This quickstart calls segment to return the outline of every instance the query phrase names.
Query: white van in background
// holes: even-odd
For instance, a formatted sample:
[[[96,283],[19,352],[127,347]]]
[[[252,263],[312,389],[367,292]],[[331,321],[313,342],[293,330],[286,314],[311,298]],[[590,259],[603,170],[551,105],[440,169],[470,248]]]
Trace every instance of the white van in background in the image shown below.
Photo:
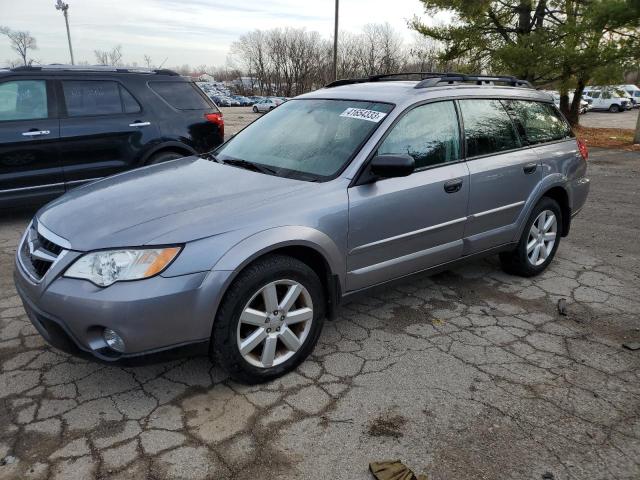
[[[586,87],[583,96],[590,104],[593,110],[607,110],[612,113],[621,112],[633,108],[633,105],[631,99],[625,91],[617,87]]]

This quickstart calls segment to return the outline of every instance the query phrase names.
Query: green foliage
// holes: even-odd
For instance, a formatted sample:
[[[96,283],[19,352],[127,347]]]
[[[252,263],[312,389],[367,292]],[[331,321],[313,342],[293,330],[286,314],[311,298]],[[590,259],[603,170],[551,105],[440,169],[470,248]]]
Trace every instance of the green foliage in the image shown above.
[[[594,80],[604,83],[621,81],[624,71],[640,61],[640,0],[470,0],[420,0],[429,15],[448,10],[453,16],[453,21],[445,25],[428,26],[416,19],[410,25],[421,34],[443,42],[442,59],[448,61],[464,58],[469,62],[481,65],[490,73],[515,75],[538,84],[557,84],[565,97],[569,88],[576,88],[576,99],[571,109],[577,122],[577,109],[583,86]],[[562,109],[569,113],[565,99]]]

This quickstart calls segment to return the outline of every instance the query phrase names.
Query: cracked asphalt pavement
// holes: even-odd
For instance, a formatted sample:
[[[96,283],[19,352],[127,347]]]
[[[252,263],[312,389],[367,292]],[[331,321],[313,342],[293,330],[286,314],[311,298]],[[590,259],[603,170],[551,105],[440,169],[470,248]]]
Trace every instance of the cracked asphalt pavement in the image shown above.
[[[570,238],[562,240],[556,259],[545,274],[529,280],[503,274],[494,257],[430,277],[421,275],[372,291],[343,305],[338,319],[327,323],[315,352],[294,373],[260,387],[234,384],[204,356],[164,359],[159,363],[136,366],[105,365],[71,357],[48,347],[28,321],[11,281],[16,243],[32,212],[5,213],[0,222],[0,479],[25,479],[174,479],[369,479],[368,462],[399,458],[418,473],[426,472],[431,480],[524,479],[628,480],[640,478],[640,352],[622,348],[624,342],[640,341],[640,153],[596,151],[590,159],[592,190],[587,206],[574,223]],[[568,315],[559,315],[556,302],[565,297]]]

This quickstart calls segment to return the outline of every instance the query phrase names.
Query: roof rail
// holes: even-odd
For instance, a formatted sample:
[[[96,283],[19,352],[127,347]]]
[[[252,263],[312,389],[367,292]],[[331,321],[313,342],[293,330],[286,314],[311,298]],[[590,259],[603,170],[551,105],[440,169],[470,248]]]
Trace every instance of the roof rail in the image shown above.
[[[324,87],[329,88],[351,84],[384,81],[411,80],[409,77],[417,76],[420,81],[414,88],[424,88],[436,86],[440,84],[452,84],[466,82],[473,82],[477,85],[489,85],[495,83],[504,83],[510,86],[518,87],[533,88],[532,84],[525,80],[517,79],[516,77],[508,76],[470,75],[452,72],[448,73],[436,72],[407,72],[403,73],[398,73],[374,75],[365,78],[343,79],[332,82]]]
[[[402,73],[379,74],[361,78],[343,79],[334,81],[326,85],[325,88],[331,88],[333,87],[351,84],[383,81],[387,81],[410,80],[409,76],[418,76],[419,81],[434,75],[447,75],[443,73],[433,72],[404,72]],[[407,77],[405,78],[397,78],[399,77]]]
[[[179,74],[169,69],[151,69],[139,67],[121,67],[105,65],[78,65],[56,64],[51,64],[50,65],[24,66],[12,68],[9,70],[14,72],[29,71],[63,71],[86,72],[105,72],[128,73],[149,74],[170,75],[179,76]]]
[[[478,85],[491,85],[495,83],[503,83],[515,87],[534,88],[532,84],[528,81],[511,76],[468,75],[457,73],[447,73],[445,74],[435,74],[419,82],[414,88],[419,89],[437,86],[442,84],[471,83]]]

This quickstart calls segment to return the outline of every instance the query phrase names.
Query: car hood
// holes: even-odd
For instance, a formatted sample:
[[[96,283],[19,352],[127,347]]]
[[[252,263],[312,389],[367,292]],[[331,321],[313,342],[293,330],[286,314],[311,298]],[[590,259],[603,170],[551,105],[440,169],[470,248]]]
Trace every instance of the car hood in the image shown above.
[[[54,233],[68,240],[73,250],[86,251],[95,249],[153,244],[182,243],[266,222],[268,217],[259,212],[281,201],[287,201],[295,194],[318,184],[263,174],[217,163],[196,156],[181,159],[116,175],[73,190],[47,205],[37,213],[37,221]]]

